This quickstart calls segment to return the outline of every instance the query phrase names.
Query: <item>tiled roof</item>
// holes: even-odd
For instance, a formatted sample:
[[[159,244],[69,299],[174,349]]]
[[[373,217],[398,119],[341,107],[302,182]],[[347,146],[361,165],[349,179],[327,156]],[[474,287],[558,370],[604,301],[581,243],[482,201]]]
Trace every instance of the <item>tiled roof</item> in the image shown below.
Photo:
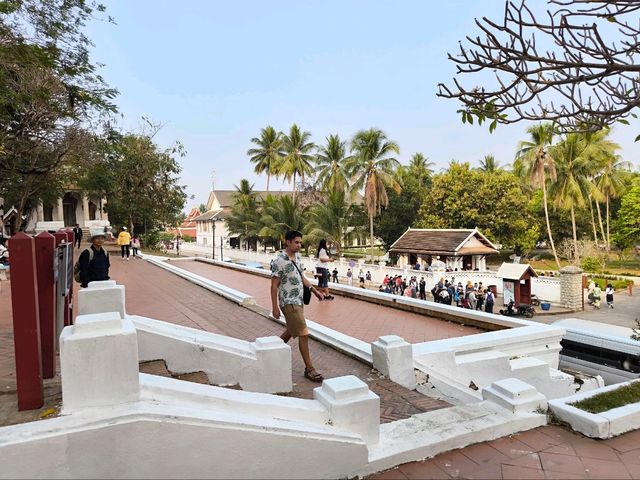
[[[431,255],[478,254],[485,254],[496,253],[497,249],[489,240],[476,230],[472,229],[413,229],[409,228],[390,248],[390,252],[395,253],[411,253]],[[469,239],[475,239],[475,245],[466,245]]]

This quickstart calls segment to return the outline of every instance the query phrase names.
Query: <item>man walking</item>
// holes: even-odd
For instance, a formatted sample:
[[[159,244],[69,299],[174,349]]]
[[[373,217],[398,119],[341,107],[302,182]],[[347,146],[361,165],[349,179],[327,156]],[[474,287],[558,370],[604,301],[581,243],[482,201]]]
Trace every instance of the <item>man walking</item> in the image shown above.
[[[86,288],[90,282],[105,280],[109,280],[109,269],[110,265],[109,256],[102,246],[105,240],[105,235],[101,232],[96,234],[92,234],[90,238],[91,246],[83,251],[78,259],[79,265],[81,287]]]
[[[312,363],[309,350],[308,338],[309,334],[304,316],[303,305],[303,286],[309,287],[319,300],[323,300],[323,296],[302,273],[302,262],[299,253],[302,246],[302,234],[295,230],[285,233],[285,250],[281,251],[271,263],[271,288],[272,314],[274,318],[279,318],[283,313],[286,321],[286,330],[280,337],[286,344],[291,338],[299,337],[299,349],[305,365],[304,376],[314,382],[320,382],[324,379],[322,375],[316,371]]]
[[[81,240],[82,240],[83,232],[81,228],[79,226],[77,223],[73,229],[74,237],[74,246],[77,245],[77,248],[80,248]]]

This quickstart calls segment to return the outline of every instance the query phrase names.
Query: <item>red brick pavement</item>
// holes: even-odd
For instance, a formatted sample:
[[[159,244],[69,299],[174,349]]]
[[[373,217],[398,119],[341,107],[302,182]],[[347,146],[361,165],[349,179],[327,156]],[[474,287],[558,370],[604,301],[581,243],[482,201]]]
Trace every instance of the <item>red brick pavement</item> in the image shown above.
[[[473,479],[620,479],[640,478],[640,431],[631,432],[609,440],[594,440],[572,432],[556,425],[549,425],[529,431],[445,453],[423,462],[413,462],[369,477],[373,479],[446,479],[452,478]]]
[[[304,308],[307,318],[326,326],[367,342],[373,342],[383,335],[398,335],[411,343],[415,343],[445,338],[457,337],[482,332],[478,328],[466,326],[419,314],[399,310],[345,297],[336,296],[335,300],[320,302],[313,298],[311,304]],[[258,304],[269,309],[271,305],[269,285],[269,279],[235,270],[195,261],[181,260],[172,263],[179,267],[228,286],[253,296]]]

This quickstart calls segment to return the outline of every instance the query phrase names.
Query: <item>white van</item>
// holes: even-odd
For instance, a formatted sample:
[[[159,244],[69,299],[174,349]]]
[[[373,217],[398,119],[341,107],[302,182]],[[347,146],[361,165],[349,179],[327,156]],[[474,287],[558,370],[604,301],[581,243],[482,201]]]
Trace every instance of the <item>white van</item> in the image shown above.
[[[623,382],[640,377],[640,342],[632,339],[633,330],[630,328],[573,318],[555,321],[553,325],[565,328],[567,332],[561,343],[562,349],[560,353],[560,368],[575,370],[594,375],[601,375],[606,385]]]

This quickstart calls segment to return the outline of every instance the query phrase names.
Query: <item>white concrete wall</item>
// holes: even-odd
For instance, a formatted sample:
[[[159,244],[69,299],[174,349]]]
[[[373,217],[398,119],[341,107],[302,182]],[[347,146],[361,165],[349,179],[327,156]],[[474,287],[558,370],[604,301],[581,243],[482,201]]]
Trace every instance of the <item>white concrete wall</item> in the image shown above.
[[[226,336],[138,316],[129,316],[137,331],[140,361],[164,360],[170,373],[177,374],[204,371],[207,375],[210,383],[218,385],[238,385],[246,391],[273,393],[291,392],[292,388],[291,348],[278,337],[265,337],[249,342]]]

